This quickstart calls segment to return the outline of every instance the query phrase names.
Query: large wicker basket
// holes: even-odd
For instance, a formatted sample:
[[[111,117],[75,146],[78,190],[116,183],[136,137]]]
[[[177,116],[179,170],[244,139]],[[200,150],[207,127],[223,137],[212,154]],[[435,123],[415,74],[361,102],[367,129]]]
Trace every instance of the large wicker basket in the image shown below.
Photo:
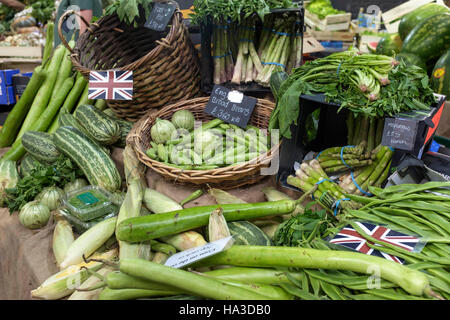
[[[188,110],[192,112],[197,121],[208,121],[214,119],[203,112],[209,98],[207,97],[201,97],[179,102],[167,106],[156,113],[143,117],[140,121],[136,123],[127,138],[127,143],[131,145],[135,151],[139,160],[148,167],[152,169],[167,179],[177,183],[196,185],[207,185],[224,189],[230,189],[255,183],[267,177],[261,174],[261,169],[269,166],[274,156],[278,156],[278,152],[280,147],[281,142],[267,152],[248,162],[236,165],[210,170],[198,171],[200,170],[183,170],[169,166],[161,162],[152,159],[146,155],[146,151],[149,149],[151,140],[150,133],[151,128],[157,118],[170,120],[173,114],[179,110]],[[270,115],[275,106],[273,102],[259,98],[249,123],[252,125],[262,129],[267,129]]]
[[[62,34],[62,24],[70,15],[78,13],[69,10],[61,18],[57,28],[63,43],[71,52],[71,59],[75,68],[88,80],[91,70],[124,70],[133,71],[134,88],[133,89],[133,101],[115,100],[107,101],[108,106],[120,117],[135,122],[153,108],[160,108],[170,103],[188,99],[197,96],[200,90],[200,70],[198,54],[191,41],[187,27],[183,23],[182,12],[177,8],[174,13],[170,27],[170,31],[158,32],[149,29],[144,26],[146,21],[143,8],[140,17],[137,28],[122,23],[117,15],[111,15],[105,16],[98,21],[88,25],[87,31],[80,36],[74,49],[71,49]],[[83,18],[84,23],[88,24]]]

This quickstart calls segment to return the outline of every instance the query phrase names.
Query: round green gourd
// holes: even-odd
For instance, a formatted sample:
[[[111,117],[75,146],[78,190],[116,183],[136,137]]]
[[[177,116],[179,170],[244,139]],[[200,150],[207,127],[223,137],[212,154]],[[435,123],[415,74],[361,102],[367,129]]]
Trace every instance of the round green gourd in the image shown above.
[[[262,230],[252,223],[247,221],[236,221],[227,223],[230,232],[233,237],[234,241],[234,245],[244,245],[267,246],[272,246],[272,241]]]
[[[188,110],[179,110],[173,114],[171,121],[177,129],[185,129],[191,132],[194,128],[195,120],[193,113]]]
[[[176,131],[176,129],[174,125],[171,121],[167,120],[163,120],[158,118],[155,123],[152,127],[150,132],[152,140],[157,144],[164,144],[169,140],[172,138],[172,134]]]

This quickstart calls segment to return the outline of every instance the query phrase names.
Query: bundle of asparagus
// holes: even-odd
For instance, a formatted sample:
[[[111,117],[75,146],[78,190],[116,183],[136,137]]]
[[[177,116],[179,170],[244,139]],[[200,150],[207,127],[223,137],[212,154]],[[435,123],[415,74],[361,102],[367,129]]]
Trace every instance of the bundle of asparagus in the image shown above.
[[[332,181],[326,173],[322,169],[318,160],[315,159],[308,162],[304,162],[296,172],[296,176],[289,176],[287,180],[288,184],[298,188],[305,192],[310,192],[317,185],[317,189],[313,194],[313,198],[323,207],[327,210],[332,212],[335,216],[344,209],[352,209],[359,208],[362,206],[346,197],[346,191],[341,188],[338,184]]]

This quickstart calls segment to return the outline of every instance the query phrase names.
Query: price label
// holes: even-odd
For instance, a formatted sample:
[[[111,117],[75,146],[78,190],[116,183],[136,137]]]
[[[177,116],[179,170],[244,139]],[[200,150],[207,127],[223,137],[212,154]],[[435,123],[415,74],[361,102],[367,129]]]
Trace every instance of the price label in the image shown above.
[[[222,120],[230,124],[233,124],[245,129],[256,105],[257,99],[243,95],[243,94],[237,91],[233,91],[224,87],[216,84],[213,89],[208,103],[205,109],[205,113]]]
[[[206,258],[221,252],[228,248],[232,242],[232,236],[212,242],[211,242],[199,247],[194,248],[180,252],[169,257],[165,264],[167,266],[175,268],[181,268],[185,266],[189,265],[195,262]]]
[[[406,151],[413,151],[414,149],[418,126],[418,122],[409,120],[389,118],[385,120],[385,126],[383,134],[382,145]]]
[[[171,20],[176,8],[176,4],[172,2],[167,2],[163,3],[157,2],[153,2],[153,8],[144,26],[147,28],[157,31],[164,31]]]

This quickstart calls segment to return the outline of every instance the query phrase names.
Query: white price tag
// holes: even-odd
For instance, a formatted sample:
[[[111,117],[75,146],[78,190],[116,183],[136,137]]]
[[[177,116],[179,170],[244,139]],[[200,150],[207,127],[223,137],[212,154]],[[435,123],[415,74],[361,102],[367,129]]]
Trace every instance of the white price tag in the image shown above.
[[[212,242],[206,244],[202,246],[183,251],[179,253],[173,255],[166,261],[165,266],[176,268],[181,268],[188,265],[216,254],[221,252],[228,248],[230,243],[232,240],[232,236]]]

